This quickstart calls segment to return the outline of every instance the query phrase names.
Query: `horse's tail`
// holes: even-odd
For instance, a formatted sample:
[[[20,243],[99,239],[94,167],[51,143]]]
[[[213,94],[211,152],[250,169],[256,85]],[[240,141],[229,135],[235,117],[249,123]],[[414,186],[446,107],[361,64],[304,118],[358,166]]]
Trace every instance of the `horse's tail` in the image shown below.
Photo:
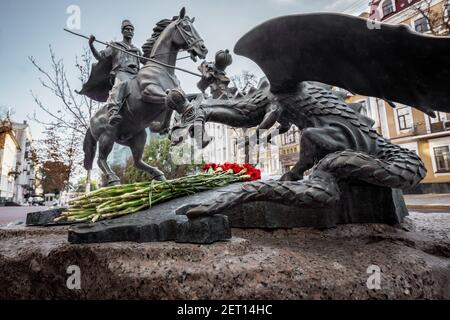
[[[84,168],[87,170],[91,170],[92,168],[96,152],[97,142],[93,136],[91,131],[89,127],[86,132],[83,144],[84,158]]]

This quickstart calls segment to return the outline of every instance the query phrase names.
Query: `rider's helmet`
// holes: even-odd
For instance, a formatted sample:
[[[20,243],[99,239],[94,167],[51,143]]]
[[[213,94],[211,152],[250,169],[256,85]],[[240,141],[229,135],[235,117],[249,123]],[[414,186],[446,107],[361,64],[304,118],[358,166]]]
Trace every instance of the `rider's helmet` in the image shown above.
[[[125,28],[129,26],[131,26],[134,30],[134,25],[132,24],[130,20],[123,20],[122,22],[121,29],[123,32],[124,28]]]
[[[221,50],[216,53],[215,58],[215,65],[216,69],[223,72],[232,62],[232,57],[228,49],[224,50]]]

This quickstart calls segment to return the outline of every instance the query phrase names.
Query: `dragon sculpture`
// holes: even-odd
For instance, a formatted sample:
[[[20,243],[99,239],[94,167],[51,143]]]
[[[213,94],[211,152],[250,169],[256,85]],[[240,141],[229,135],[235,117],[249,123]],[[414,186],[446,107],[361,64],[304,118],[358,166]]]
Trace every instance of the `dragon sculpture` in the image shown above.
[[[381,25],[379,30],[368,30],[366,20],[338,14],[310,14],[281,17],[271,20],[257,27],[240,39],[235,48],[235,52],[250,58],[258,64],[265,73],[268,80],[245,96],[226,99],[206,99],[200,95],[190,103],[177,91],[169,92],[173,107],[182,115],[170,131],[173,144],[179,144],[186,134],[194,135],[194,128],[203,129],[204,137],[195,137],[203,147],[210,141],[204,130],[204,122],[215,122],[237,127],[269,129],[278,121],[278,133],[286,133],[293,124],[301,130],[300,161],[278,181],[262,181],[233,185],[222,196],[209,203],[199,204],[187,211],[187,217],[193,218],[220,213],[226,209],[242,203],[253,201],[274,201],[298,207],[331,207],[343,196],[339,186],[341,182],[358,181],[382,187],[401,189],[413,187],[426,176],[426,168],[416,153],[393,144],[381,136],[372,127],[374,122],[357,111],[332,90],[330,86],[337,86],[356,93],[383,98],[411,105],[431,115],[433,110],[447,111],[450,104],[450,94],[439,81],[450,76],[450,39],[420,35],[402,26]],[[350,43],[357,41],[362,47],[349,58]],[[397,62],[407,75],[404,79],[397,74]],[[435,62],[440,68],[431,74],[421,66],[436,67]],[[410,57],[400,60],[401,53],[407,51]],[[304,179],[304,172],[310,169],[310,175]],[[375,56],[385,49],[383,57]],[[393,87],[393,80],[400,82]]]

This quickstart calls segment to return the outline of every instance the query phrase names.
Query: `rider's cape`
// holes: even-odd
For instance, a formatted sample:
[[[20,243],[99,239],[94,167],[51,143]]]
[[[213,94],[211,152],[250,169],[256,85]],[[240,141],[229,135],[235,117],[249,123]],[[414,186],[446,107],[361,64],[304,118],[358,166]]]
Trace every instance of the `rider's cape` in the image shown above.
[[[361,18],[340,14],[319,13],[286,16],[273,19],[263,23],[247,33],[239,40],[234,49],[235,53],[248,57],[258,64],[264,72],[271,84],[271,91],[278,94],[296,91],[299,81],[316,81],[346,89],[356,94],[377,97],[419,108],[424,111],[432,109],[450,113],[450,92],[449,88],[450,70],[450,37],[436,37],[420,34],[403,25],[382,24]]]
[[[99,102],[106,102],[109,96],[109,92],[112,88],[113,84],[113,76],[111,73],[113,70],[120,66],[120,61],[113,57],[118,53],[114,51],[107,53],[106,57],[98,62],[93,64],[89,78],[87,82],[83,85],[82,90],[76,93],[82,94],[87,96],[91,99],[95,100]],[[136,54],[139,54],[140,50],[133,46],[131,49],[126,47],[120,42],[112,42],[113,45],[117,46]]]
[[[93,64],[89,78],[87,82],[83,84],[82,90],[76,93],[85,95],[91,99],[100,102],[106,102],[108,98],[110,91],[112,87],[111,79],[112,63],[111,59],[103,59],[98,62]]]

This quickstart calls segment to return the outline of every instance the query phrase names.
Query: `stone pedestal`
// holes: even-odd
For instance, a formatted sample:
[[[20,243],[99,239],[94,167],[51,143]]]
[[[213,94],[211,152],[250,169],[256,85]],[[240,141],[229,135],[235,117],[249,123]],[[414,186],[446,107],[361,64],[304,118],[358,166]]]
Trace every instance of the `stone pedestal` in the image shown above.
[[[405,223],[397,227],[378,224],[339,225],[334,228],[323,230],[300,228],[286,230],[232,229],[233,239],[206,245],[166,242],[141,243],[129,242],[93,244],[70,244],[67,238],[68,226],[41,228],[13,227],[0,229],[0,299],[282,299],[450,299],[450,217],[447,213],[433,214],[412,213]],[[66,284],[68,277],[67,268],[74,265],[80,268],[81,290],[70,290]],[[380,288],[367,287],[367,282],[376,267],[380,272]]]
[[[385,223],[391,225],[401,223],[408,213],[401,190],[379,187],[371,185],[358,183],[347,183],[339,185],[343,195],[335,207],[329,208],[311,208],[301,209],[276,203],[266,202],[258,202],[243,204],[225,212],[230,222],[231,227],[240,228],[262,228],[269,229],[302,227],[325,228],[330,228],[342,224],[367,223]]]
[[[170,241],[198,243],[209,243],[229,239],[231,235],[230,228],[241,228],[284,229],[301,227],[330,228],[342,224],[367,223],[383,223],[393,225],[401,223],[408,214],[401,191],[358,183],[347,183],[339,185],[342,192],[341,199],[336,206],[323,208],[300,208],[269,202],[255,202],[242,204],[225,211],[220,215],[189,221],[184,214],[191,207],[201,203],[207,203],[238,187],[237,184],[172,200],[155,206],[147,210],[117,219],[85,224],[74,225],[69,230],[69,242],[74,243],[92,243],[130,241],[139,242]],[[53,220],[58,214],[58,209],[47,212],[30,214],[27,219],[27,225],[54,225]]]

